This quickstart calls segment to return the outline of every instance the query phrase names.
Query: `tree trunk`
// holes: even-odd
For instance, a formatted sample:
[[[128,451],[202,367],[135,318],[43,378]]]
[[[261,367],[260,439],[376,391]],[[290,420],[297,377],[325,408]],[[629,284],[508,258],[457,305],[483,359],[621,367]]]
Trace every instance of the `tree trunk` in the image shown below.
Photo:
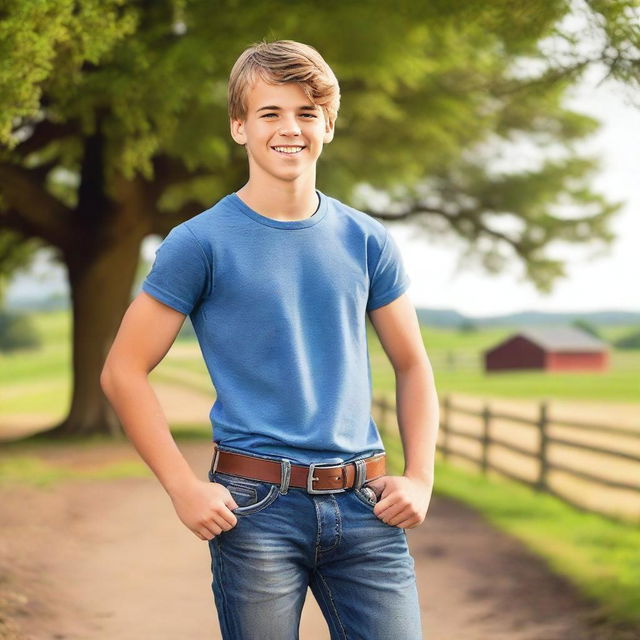
[[[119,420],[102,391],[99,380],[104,362],[124,314],[131,301],[131,291],[138,264],[141,244],[148,231],[148,222],[143,219],[133,219],[129,217],[126,221],[126,232],[112,230],[106,242],[99,230],[94,229],[86,245],[80,241],[66,257],[72,300],[73,325],[72,332],[72,370],[73,374],[71,406],[67,417],[51,430],[41,434],[47,437],[85,436],[95,434],[108,434],[119,438],[123,433]]]

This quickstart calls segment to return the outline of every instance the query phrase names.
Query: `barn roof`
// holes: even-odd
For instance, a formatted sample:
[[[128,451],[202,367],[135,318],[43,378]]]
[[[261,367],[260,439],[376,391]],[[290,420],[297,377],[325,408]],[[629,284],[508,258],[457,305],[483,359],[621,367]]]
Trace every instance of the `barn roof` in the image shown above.
[[[547,350],[576,351],[591,350],[602,350],[608,346],[605,342],[576,327],[568,326],[560,327],[529,327],[518,331],[517,334],[522,336],[534,343]]]

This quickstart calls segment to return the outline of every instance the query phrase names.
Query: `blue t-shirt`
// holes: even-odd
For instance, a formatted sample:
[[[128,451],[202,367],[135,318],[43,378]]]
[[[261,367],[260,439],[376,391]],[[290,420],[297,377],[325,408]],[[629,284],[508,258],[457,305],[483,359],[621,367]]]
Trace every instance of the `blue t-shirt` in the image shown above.
[[[287,459],[299,463],[339,463],[385,450],[371,412],[371,374],[366,332],[366,312],[391,302],[407,290],[410,281],[395,243],[383,224],[368,215],[316,190],[320,201],[317,211],[305,220],[283,221],[265,217],[248,206],[234,191],[209,209],[174,227],[158,248],[153,265],[141,288],[156,299],[190,317],[217,396],[210,413],[214,441],[229,449]]]

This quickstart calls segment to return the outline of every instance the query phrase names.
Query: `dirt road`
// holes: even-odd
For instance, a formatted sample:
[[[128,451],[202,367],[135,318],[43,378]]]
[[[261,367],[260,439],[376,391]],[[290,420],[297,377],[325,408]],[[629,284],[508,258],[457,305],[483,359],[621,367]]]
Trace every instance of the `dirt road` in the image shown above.
[[[15,487],[0,489],[0,638],[27,640],[213,640],[220,637],[211,589],[208,545],[189,532],[176,517],[170,500],[153,476],[146,478],[60,482],[50,489]],[[435,496],[424,524],[407,532],[418,575],[425,640],[610,640],[635,636],[592,626],[594,607],[580,599],[565,581],[550,574],[542,562],[513,540],[493,530],[479,515],[457,503]],[[102,448],[73,449],[62,446],[43,450],[42,456],[54,462],[82,467],[138,457],[126,442]],[[330,634],[310,590],[303,611],[300,636],[303,640],[328,640]],[[191,464],[205,480],[210,456],[210,444],[205,442],[179,445]]]

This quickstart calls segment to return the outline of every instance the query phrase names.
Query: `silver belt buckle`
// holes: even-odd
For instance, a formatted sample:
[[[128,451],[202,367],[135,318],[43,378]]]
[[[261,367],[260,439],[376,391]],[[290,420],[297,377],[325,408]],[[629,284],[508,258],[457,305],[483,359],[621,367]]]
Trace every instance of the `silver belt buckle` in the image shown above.
[[[325,494],[332,493],[345,492],[346,490],[344,487],[339,489],[329,489],[319,490],[313,489],[313,481],[320,479],[313,475],[315,468],[319,467],[324,468],[341,468],[345,465],[330,465],[325,467],[320,463],[316,464],[312,462],[309,466],[309,470],[307,478],[307,492],[311,494]],[[344,472],[342,475],[343,485],[344,483]]]

